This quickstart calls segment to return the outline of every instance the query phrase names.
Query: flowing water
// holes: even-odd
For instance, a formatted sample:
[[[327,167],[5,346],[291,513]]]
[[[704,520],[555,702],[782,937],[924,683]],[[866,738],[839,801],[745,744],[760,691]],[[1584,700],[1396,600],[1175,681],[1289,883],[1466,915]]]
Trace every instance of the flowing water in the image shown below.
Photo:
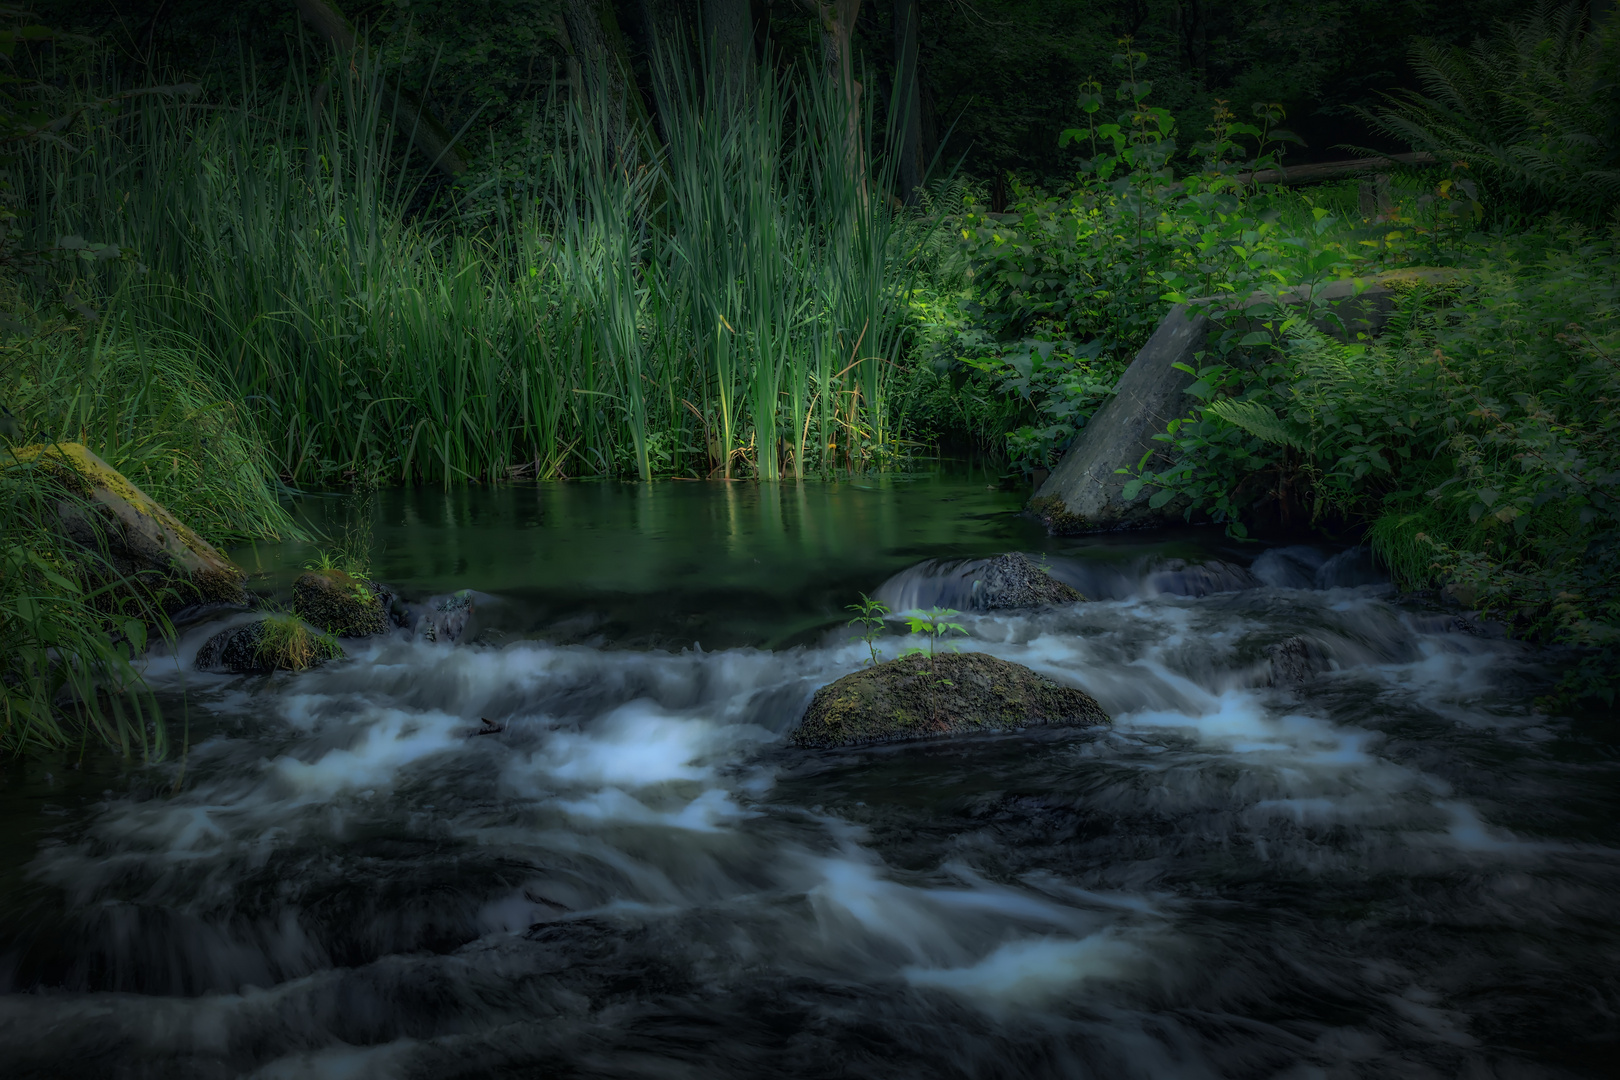
[[[474,589],[479,636],[460,646],[395,637],[351,644],[349,659],[300,676],[227,677],[184,670],[215,621],[189,628],[175,656],[150,665],[185,753],[149,769],[42,761],[11,766],[0,789],[0,1072],[6,1077],[1555,1077],[1613,1075],[1620,1056],[1620,861],[1615,753],[1530,707],[1546,678],[1539,655],[1436,608],[1400,603],[1356,550],[1240,545],[1211,532],[1051,540],[1016,514],[1019,498],[959,472],[843,485],[563,485],[458,493],[383,493],[375,508],[376,573],[414,599]],[[977,556],[1026,550],[1092,600],[1042,611],[964,614],[965,647],[1013,660],[1091,692],[1115,718],[1113,726],[809,754],[784,741],[813,690],[863,663],[840,609],[864,589],[898,607],[969,604]],[[308,548],[292,545],[236,552],[265,591],[285,590]],[[879,645],[890,656],[907,644],[898,622]],[[312,506],[335,523],[340,502]]]

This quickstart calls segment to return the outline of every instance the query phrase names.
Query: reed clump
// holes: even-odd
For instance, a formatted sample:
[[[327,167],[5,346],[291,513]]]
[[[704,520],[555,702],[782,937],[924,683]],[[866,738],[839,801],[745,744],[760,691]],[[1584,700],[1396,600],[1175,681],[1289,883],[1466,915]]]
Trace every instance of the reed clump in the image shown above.
[[[629,138],[600,112],[554,101],[538,108],[530,132],[535,170],[463,194],[483,215],[411,214],[415,190],[377,63],[357,53],[352,67],[313,87],[296,75],[274,94],[246,87],[234,103],[177,94],[141,96],[119,116],[80,123],[60,140],[28,147],[18,172],[21,209],[34,243],[46,247],[69,235],[117,247],[121,258],[55,260],[52,287],[105,301],[134,335],[193,343],[256,415],[278,472],[303,484],[358,473],[446,483],[519,477],[705,475],[795,476],[873,462],[894,448],[890,385],[900,346],[909,234],[891,207],[867,193],[886,186],[868,167],[882,155],[851,153],[837,91],[810,74],[780,75],[765,65],[742,84],[666,59],[655,72],[662,137],[638,128]]]

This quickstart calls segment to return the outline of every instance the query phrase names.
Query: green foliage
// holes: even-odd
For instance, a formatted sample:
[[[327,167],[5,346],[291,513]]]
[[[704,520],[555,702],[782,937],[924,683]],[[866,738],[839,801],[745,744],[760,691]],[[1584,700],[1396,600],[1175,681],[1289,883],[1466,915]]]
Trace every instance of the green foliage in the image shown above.
[[[49,471],[29,462],[0,466],[0,754],[80,748],[94,742],[149,761],[162,757],[166,749],[165,731],[156,705],[131,660],[144,649],[151,626],[164,635],[173,634],[162,612],[144,600],[140,591],[120,589],[121,579],[101,551],[69,546],[49,527],[62,503],[81,500]]]
[[[60,322],[35,325],[33,333],[0,340],[0,402],[7,424],[0,438],[9,447],[56,441],[83,443],[210,541],[297,536],[297,532],[277,498],[262,444],[246,410],[234,403],[198,363],[196,351]],[[65,748],[95,742],[152,760],[166,752],[162,719],[133,662],[151,634],[170,634],[167,620],[146,589],[127,589],[104,550],[70,546],[54,528],[59,503],[81,498],[31,463],[0,467],[0,724],[0,752]]]
[[[1544,1],[1518,21],[1498,23],[1491,37],[1478,39],[1467,49],[1421,40],[1412,46],[1411,59],[1424,91],[1401,90],[1386,96],[1386,104],[1364,114],[1379,130],[1448,161],[1462,161],[1490,180],[1502,196],[1532,213],[1555,207],[1597,220],[1620,201],[1620,30],[1612,17],[1600,28],[1589,27],[1587,3],[1553,4]]]
[[[1194,388],[1206,402],[1160,437],[1174,449],[1175,464],[1143,476],[1160,505],[1177,496],[1242,532],[1242,514],[1262,495],[1297,499],[1319,520],[1329,515],[1370,524],[1369,539],[1403,588],[1421,588],[1444,582],[1468,603],[1504,619],[1525,636],[1568,644],[1595,656],[1614,648],[1620,618],[1620,443],[1615,440],[1620,381],[1620,229],[1603,235],[1569,229],[1477,240],[1464,285],[1444,290],[1415,289],[1405,300],[1392,328],[1375,344],[1342,344],[1296,324],[1284,349],[1256,365],[1208,365]],[[1582,669],[1586,682],[1571,695],[1613,695],[1614,687]]]
[[[1523,7],[1508,0],[1484,0],[1467,4],[1424,0],[1112,0],[977,0],[923,5],[923,73],[942,125],[954,125],[943,157],[952,163],[965,153],[965,170],[986,178],[1011,172],[1026,181],[1052,185],[1073,173],[1074,149],[1057,145],[1052,118],[1067,116],[1078,82],[1107,67],[1118,38],[1131,34],[1149,59],[1140,75],[1154,85],[1153,99],[1173,114],[1182,130],[1194,131],[1217,97],[1240,103],[1246,118],[1249,102],[1281,102],[1296,120],[1295,129],[1318,150],[1362,139],[1349,107],[1373,104],[1378,91],[1409,79],[1392,44],[1422,34],[1447,43],[1466,43],[1484,26]],[[888,43],[870,42],[874,55]]]
[[[931,660],[935,653],[935,643],[954,634],[966,635],[968,631],[961,625],[947,620],[961,613],[953,609],[934,607],[925,612],[918,612],[906,615],[905,619],[910,633],[926,635],[928,643],[928,654]]]
[[[22,183],[31,230],[43,242],[65,234],[100,238],[138,254],[138,264],[73,262],[54,268],[54,288],[117,299],[121,318],[134,332],[192,340],[225,371],[269,432],[271,457],[283,475],[304,482],[359,472],[443,481],[530,476],[750,473],[766,478],[869,464],[894,451],[889,399],[909,269],[896,217],[865,192],[885,181],[851,171],[836,91],[819,80],[770,74],[717,110],[723,92],[683,67],[665,66],[656,84],[670,152],[623,169],[602,112],[558,105],[533,129],[538,175],[480,195],[489,223],[475,234],[407,213],[415,188],[383,115],[383,69],[364,58],[319,91],[300,82],[237,102],[144,98],[112,122],[83,125],[25,156]]]
[[[37,326],[33,333],[0,340],[0,401],[13,417],[11,439],[18,445],[42,442],[81,442],[211,542],[290,537],[297,531],[280,503],[263,442],[249,409],[234,400],[202,362],[197,348],[181,342],[170,343],[109,327],[94,330],[61,321]]]
[[[993,379],[995,391],[1025,407],[1019,415],[1033,414],[1036,419],[1006,433],[1008,455],[1013,466],[1028,474],[1041,467],[1049,470],[1083,425],[1113,391],[1126,363],[1112,356],[1098,357],[1100,341],[1077,347],[1074,343],[1029,339],[1012,345],[986,348],[987,355],[964,356],[961,362]]]
[[[333,634],[313,631],[304,620],[292,613],[278,612],[269,615],[264,619],[258,641],[255,647],[255,657],[266,667],[275,670],[301,671],[325,661],[340,658],[344,653]]]
[[[878,661],[875,641],[884,634],[884,618],[889,612],[889,608],[884,604],[862,593],[860,601],[855,604],[847,605],[846,609],[856,613],[846,624],[851,626],[858,625],[862,626],[862,633],[855,638],[868,646],[870,654],[870,663],[875,666]]]
[[[1305,195],[1251,182],[1255,172],[1275,165],[1296,136],[1279,126],[1285,113],[1278,103],[1255,102],[1252,123],[1240,121],[1223,100],[1214,103],[1206,139],[1192,147],[1186,160],[1194,170],[1178,178],[1172,169],[1177,153],[1175,120],[1167,110],[1148,104],[1151,84],[1140,76],[1147,58],[1127,38],[1113,60],[1124,76],[1112,97],[1122,111],[1108,115],[1100,82],[1083,83],[1078,102],[1085,126],[1065,130],[1063,141],[1085,144],[1090,150],[1070,191],[1055,198],[1021,187],[1015,212],[1000,215],[970,204],[959,230],[982,303],[975,323],[958,331],[960,361],[992,377],[998,390],[1021,403],[1027,422],[1008,433],[1010,455],[1026,472],[1049,466],[1106,398],[1128,360],[1158,325],[1170,304],[1195,297],[1250,296],[1293,286],[1315,293],[1335,279],[1409,261],[1426,223],[1410,219],[1377,223],[1347,221]],[[1229,337],[1218,344],[1222,354],[1268,338],[1264,332]]]

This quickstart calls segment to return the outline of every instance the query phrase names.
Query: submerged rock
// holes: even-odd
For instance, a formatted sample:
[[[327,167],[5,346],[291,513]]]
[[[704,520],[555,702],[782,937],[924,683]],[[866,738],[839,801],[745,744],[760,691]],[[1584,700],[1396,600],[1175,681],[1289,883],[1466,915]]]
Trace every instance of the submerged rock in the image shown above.
[[[1331,660],[1323,649],[1311,640],[1298,636],[1292,636],[1282,641],[1265,647],[1264,652],[1269,663],[1268,684],[1274,686],[1302,683],[1331,668]]]
[[[1050,572],[1021,553],[1013,552],[989,560],[973,584],[973,608],[989,611],[1084,601],[1085,597],[1072,587],[1052,576]]]
[[[478,628],[475,620],[476,604],[473,594],[468,590],[463,590],[433,604],[416,619],[413,630],[414,634],[430,642],[456,643],[464,639],[470,640],[476,636]]]
[[[199,650],[194,665],[198,670],[226,671],[233,673],[266,673],[278,670],[304,670],[344,656],[343,650],[330,635],[322,634],[294,616],[271,616],[226,628],[210,637]]]
[[[202,602],[246,604],[245,574],[202,538],[90,450],[77,442],[27,446],[0,456],[0,467],[33,461],[76,497],[64,497],[58,502],[57,513],[63,534],[80,547],[103,556],[110,569],[127,583],[149,594],[167,611]],[[96,578],[99,560],[91,557],[86,569]]]
[[[980,653],[942,653],[932,657],[915,655],[873,666],[844,677],[818,690],[791,739],[800,747],[833,747],[1011,730],[1029,726],[1105,724],[1111,722],[1096,701],[1085,692],[1056,683],[1023,666]]]
[[[389,610],[394,598],[391,589],[365,578],[334,569],[307,571],[296,580],[293,587],[295,613],[310,623],[340,637],[356,638],[381,634],[389,628]]]

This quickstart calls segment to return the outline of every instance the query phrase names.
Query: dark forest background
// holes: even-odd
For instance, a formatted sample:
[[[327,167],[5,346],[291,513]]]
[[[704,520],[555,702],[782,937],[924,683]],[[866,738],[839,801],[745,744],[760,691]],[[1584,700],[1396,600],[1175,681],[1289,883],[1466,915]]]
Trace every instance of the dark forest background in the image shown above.
[[[1216,99],[1226,99],[1241,117],[1256,103],[1280,103],[1302,144],[1289,147],[1288,162],[1344,159],[1348,147],[1403,150],[1357,117],[1390,89],[1417,87],[1408,47],[1419,36],[1444,44],[1465,44],[1523,6],[1513,0],[1232,0],[843,0],[840,9],[854,12],[852,35],[863,79],[880,119],[892,94],[908,11],[917,19],[919,150],[937,176],[954,168],[994,185],[994,202],[1003,201],[1007,174],[1050,187],[1070,179],[1083,154],[1078,144],[1059,147],[1057,133],[1077,120],[1076,93],[1085,78],[1114,85],[1110,61],[1126,36],[1143,52],[1155,104],[1172,110],[1183,133],[1202,133]],[[567,81],[568,59],[597,62],[592,50],[617,55],[636,72],[644,102],[651,103],[648,75],[654,36],[691,38],[701,24],[722,41],[746,41],[763,56],[766,40],[783,66],[822,49],[822,28],[811,1],[778,0],[390,0],[344,5],[343,11],[401,71],[402,79],[461,140],[475,168],[488,168],[529,117],[531,103]],[[292,55],[320,55],[292,0],[136,0],[90,4],[53,0],[34,6],[40,21],[110,44],[132,77],[202,80],[229,91],[243,76],[274,84]]]

